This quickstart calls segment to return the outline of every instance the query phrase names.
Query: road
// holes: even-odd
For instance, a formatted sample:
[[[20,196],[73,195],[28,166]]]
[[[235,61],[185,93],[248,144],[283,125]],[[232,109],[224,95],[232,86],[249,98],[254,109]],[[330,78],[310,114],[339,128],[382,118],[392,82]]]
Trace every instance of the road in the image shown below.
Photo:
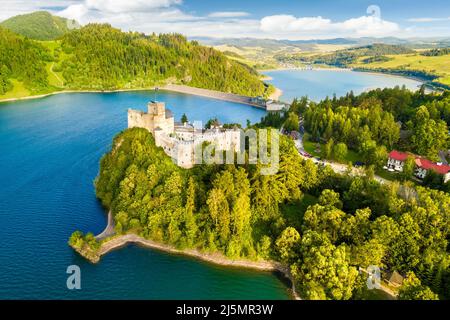
[[[326,160],[319,160],[315,158],[311,158],[307,157],[301,154],[305,152],[302,139],[304,135],[300,134],[299,139],[294,140],[295,145],[299,153],[302,158],[311,160],[318,165],[321,164],[330,166],[333,170],[337,173],[343,174],[347,172],[348,166],[344,164],[334,162]],[[365,173],[363,168],[352,167],[351,173],[350,174],[354,176],[363,176]],[[379,176],[375,175],[374,178],[376,181],[382,184],[388,184],[391,182]]]

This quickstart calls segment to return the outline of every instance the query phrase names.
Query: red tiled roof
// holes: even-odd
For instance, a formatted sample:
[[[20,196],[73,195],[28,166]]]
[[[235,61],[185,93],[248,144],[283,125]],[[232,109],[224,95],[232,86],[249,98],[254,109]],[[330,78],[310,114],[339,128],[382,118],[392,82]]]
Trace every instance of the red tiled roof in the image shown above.
[[[391,158],[395,160],[401,161],[405,161],[410,155],[407,153],[400,152],[396,150],[394,150],[389,153],[389,158]]]
[[[426,170],[430,170],[431,169],[438,173],[443,175],[449,172],[450,171],[450,167],[449,165],[441,164],[440,165],[429,160],[424,158],[417,157],[415,160],[417,166],[422,168]]]

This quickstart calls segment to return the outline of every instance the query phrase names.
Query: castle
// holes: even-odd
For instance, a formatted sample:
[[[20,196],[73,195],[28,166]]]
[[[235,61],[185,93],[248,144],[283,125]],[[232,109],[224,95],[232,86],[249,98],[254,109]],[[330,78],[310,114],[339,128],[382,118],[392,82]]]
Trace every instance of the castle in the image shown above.
[[[156,145],[163,148],[166,154],[170,156],[178,166],[185,168],[191,168],[199,161],[198,152],[205,142],[214,145],[216,151],[231,151],[236,152],[240,151],[240,131],[232,129],[224,130],[220,128],[205,130],[200,126],[183,123],[176,123],[171,111],[165,108],[165,103],[153,101],[148,104],[148,112],[128,109],[128,128],[138,127],[146,129],[154,135]],[[200,157],[202,157],[201,150]]]

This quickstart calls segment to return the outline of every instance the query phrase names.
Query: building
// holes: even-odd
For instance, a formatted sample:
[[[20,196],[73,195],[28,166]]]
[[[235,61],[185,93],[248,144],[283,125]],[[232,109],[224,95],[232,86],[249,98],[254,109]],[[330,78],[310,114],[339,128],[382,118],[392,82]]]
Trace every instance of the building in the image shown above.
[[[400,288],[403,283],[404,279],[405,278],[396,271],[394,271],[392,272],[387,274],[387,276],[386,280],[389,284],[390,285],[396,288]]]
[[[220,128],[216,128],[211,130],[204,130],[187,123],[175,123],[174,118],[171,111],[165,108],[165,103],[161,102],[150,102],[148,105],[148,112],[128,109],[128,128],[138,127],[146,129],[154,135],[156,145],[163,148],[166,154],[170,156],[178,166],[185,168],[190,168],[194,166],[196,162],[195,156],[196,150],[206,142],[215,146],[215,150],[222,151],[232,150],[237,153],[240,149],[240,131],[232,129],[225,130]]]
[[[266,105],[266,110],[269,111],[281,111],[290,107],[285,104],[280,102],[277,102],[272,100],[268,100],[265,105]]]
[[[408,153],[401,152],[394,150],[389,153],[386,169],[401,172],[403,171],[403,168],[408,157],[413,157],[415,161],[415,166],[414,175],[420,179],[424,179],[429,171],[432,170],[437,173],[443,176],[444,183],[450,181],[450,166],[446,164],[440,163],[435,163],[425,158]]]
[[[415,160],[416,166],[415,175],[419,178],[424,179],[427,174],[430,170],[432,170],[437,173],[443,176],[443,179],[444,183],[450,181],[450,166],[439,162],[435,163],[427,159],[419,157],[418,156]]]
[[[394,171],[402,172],[403,170],[404,165],[408,157],[411,156],[410,154],[401,152],[394,150],[389,153],[389,155],[387,165],[387,169],[396,170]]]
[[[253,104],[260,106],[265,106],[266,102],[266,99],[265,98],[261,96],[256,96],[258,97],[254,97],[250,98],[250,102]]]
[[[159,128],[160,129],[169,134],[174,132],[174,118],[171,111],[165,109],[165,103],[161,102],[152,102],[148,104],[148,113],[142,111],[129,109],[128,112],[128,128],[139,127],[148,129],[155,136],[155,130]]]

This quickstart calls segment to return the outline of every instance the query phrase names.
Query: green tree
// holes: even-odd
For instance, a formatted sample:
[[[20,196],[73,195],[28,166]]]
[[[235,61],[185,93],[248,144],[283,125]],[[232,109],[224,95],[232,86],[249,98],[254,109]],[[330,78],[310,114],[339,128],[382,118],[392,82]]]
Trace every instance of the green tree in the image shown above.
[[[289,112],[288,116],[285,122],[283,128],[287,131],[289,132],[294,131],[298,131],[299,129],[299,121],[298,117],[295,113],[291,112]]]
[[[421,106],[417,111],[414,119],[413,120],[413,133],[411,137],[411,141],[415,150],[418,154],[426,156],[431,159],[435,160],[438,159],[438,152],[441,150],[446,150],[448,147],[448,129],[447,125],[444,121],[431,119],[428,110],[425,106]]]
[[[347,155],[348,150],[346,144],[344,143],[339,143],[335,145],[333,149],[333,156],[336,161],[343,162],[345,159]]]
[[[322,148],[322,157],[325,159],[331,159],[332,157],[334,146],[334,139],[332,138],[330,138],[327,142]]]
[[[413,272],[408,272],[407,276],[404,280],[402,285],[399,291],[398,298],[401,300],[439,300],[437,294],[433,293],[427,286],[422,285],[421,281],[417,277]]]
[[[228,202],[225,195],[221,189],[214,188],[210,192],[207,200],[207,204],[209,209],[210,216],[218,233],[219,237],[225,244],[230,234],[230,215]]]
[[[294,261],[298,254],[297,252],[299,247],[300,235],[296,229],[292,227],[287,227],[281,234],[277,239],[275,243],[276,248],[281,260],[286,263]]]
[[[185,233],[186,241],[188,246],[192,246],[197,237],[198,228],[196,223],[195,214],[196,209],[195,204],[195,182],[192,176],[189,179],[187,192],[187,196],[185,208]]]
[[[358,275],[356,268],[350,265],[350,259],[345,245],[334,246],[325,235],[312,231],[308,231],[303,237],[301,243],[301,258],[299,263],[293,266],[292,271],[297,283],[301,296],[307,299],[325,299],[346,300],[351,298]]]
[[[405,161],[405,163],[403,167],[403,171],[401,173],[401,179],[403,180],[407,180],[411,178],[413,176],[416,165],[415,162],[415,158],[411,156],[409,156]]]
[[[188,119],[185,113],[184,112],[181,118],[181,123],[183,123],[183,124],[188,122]]]

